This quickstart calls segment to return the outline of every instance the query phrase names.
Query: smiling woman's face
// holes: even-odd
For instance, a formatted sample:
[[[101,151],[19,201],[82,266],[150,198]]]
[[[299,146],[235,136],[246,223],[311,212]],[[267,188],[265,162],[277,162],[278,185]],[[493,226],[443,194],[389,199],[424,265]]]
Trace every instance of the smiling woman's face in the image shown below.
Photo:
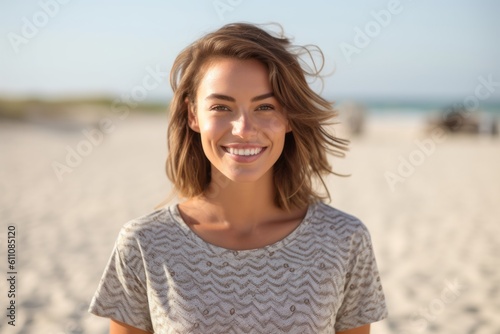
[[[189,119],[189,124],[192,129],[200,134],[204,153],[211,163],[212,171],[217,170],[228,178],[236,182],[255,182],[267,174],[272,176],[272,167],[281,155],[284,145],[286,132],[290,130],[285,116],[281,106],[274,96],[269,80],[268,70],[263,64],[255,60],[242,60],[227,58],[222,58],[214,61],[208,66],[198,88],[196,96],[196,110],[190,106]]]

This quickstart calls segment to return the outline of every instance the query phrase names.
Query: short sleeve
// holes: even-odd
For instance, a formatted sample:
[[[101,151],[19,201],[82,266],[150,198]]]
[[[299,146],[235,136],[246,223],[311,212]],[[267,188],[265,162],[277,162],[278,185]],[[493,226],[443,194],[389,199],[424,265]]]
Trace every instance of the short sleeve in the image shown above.
[[[335,326],[335,331],[342,331],[379,321],[387,317],[387,308],[378,270],[368,230],[364,226],[353,238],[351,245],[351,255],[346,276],[344,291],[344,297],[341,305],[338,311]]]
[[[98,316],[109,318],[149,332],[153,332],[149,309],[147,290],[146,277],[142,255],[140,246],[134,236],[127,232],[125,226],[120,233],[116,242],[111,256],[105,269],[97,290],[92,300],[89,308],[89,312]]]

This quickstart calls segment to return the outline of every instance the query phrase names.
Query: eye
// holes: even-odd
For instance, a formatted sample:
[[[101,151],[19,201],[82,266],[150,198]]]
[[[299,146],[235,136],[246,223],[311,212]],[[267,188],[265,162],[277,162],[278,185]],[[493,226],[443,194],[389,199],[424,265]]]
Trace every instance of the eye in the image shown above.
[[[263,104],[265,105],[261,105],[257,107],[257,110],[262,111],[276,110],[274,109],[276,108],[272,105],[268,104]]]
[[[221,105],[215,105],[209,108],[211,109],[209,110],[214,111],[230,111],[230,110],[227,106]]]

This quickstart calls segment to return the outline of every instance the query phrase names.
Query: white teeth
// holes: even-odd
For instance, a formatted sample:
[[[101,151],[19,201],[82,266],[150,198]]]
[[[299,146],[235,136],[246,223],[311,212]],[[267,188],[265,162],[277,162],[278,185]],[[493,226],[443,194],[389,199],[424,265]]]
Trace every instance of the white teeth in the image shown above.
[[[259,154],[262,150],[262,148],[241,149],[239,149],[227,147],[226,149],[230,154],[242,156],[249,156]]]

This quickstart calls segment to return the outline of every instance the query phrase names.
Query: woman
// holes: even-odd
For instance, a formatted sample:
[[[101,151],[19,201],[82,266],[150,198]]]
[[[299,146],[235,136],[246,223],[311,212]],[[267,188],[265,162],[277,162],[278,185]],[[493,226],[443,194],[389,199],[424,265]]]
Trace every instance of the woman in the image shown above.
[[[184,201],[131,221],[124,225],[89,311],[111,319],[111,333],[369,333],[370,324],[386,317],[386,307],[368,231],[360,221],[321,202],[324,197],[313,188],[314,182],[332,171],[327,160],[327,152],[342,156],[348,142],[330,135],[324,126],[334,114],[329,103],[311,90],[305,78],[307,72],[299,65],[299,57],[286,38],[277,37],[251,24],[230,24],[194,42],[177,57],[171,73],[171,82],[174,92],[168,134],[167,174]]]

